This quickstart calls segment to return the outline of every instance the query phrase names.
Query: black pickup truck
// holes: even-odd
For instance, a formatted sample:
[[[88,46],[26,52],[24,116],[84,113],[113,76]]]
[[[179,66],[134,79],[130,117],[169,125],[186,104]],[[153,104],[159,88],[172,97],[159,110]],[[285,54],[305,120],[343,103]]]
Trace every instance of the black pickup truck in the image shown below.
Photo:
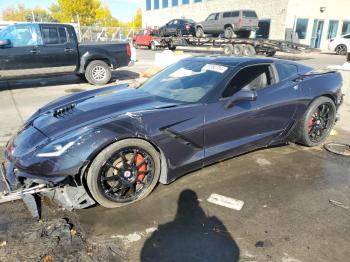
[[[103,85],[109,82],[111,78],[111,70],[121,67],[128,66],[131,60],[131,47],[129,43],[125,42],[113,42],[106,44],[101,43],[81,44],[79,43],[73,26],[65,24],[45,23],[19,23],[7,27],[0,31],[0,80],[5,79],[50,76],[48,75],[70,74],[74,73],[85,79],[90,83],[96,85]]]

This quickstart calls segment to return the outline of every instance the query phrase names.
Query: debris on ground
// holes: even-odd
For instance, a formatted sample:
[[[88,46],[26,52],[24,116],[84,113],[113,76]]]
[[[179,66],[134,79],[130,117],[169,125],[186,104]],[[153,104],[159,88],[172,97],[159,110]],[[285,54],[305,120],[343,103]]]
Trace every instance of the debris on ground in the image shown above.
[[[57,261],[91,262],[98,261],[123,261],[127,260],[127,255],[121,250],[122,246],[118,240],[112,239],[105,241],[100,240],[87,242],[84,234],[77,229],[66,219],[52,219],[48,220],[41,220],[37,222],[30,220],[26,222],[14,223],[9,226],[12,228],[4,227],[4,232],[0,226],[0,236],[7,236],[7,240],[0,240],[0,261],[7,261],[10,256],[13,261],[42,261],[46,262]]]
[[[346,156],[350,156],[350,145],[348,144],[341,143],[335,142],[329,142],[324,145],[324,148],[328,151],[338,155]]]
[[[333,200],[329,199],[329,203],[335,206],[340,207],[345,209],[349,209],[349,206],[347,206],[344,204],[340,202]]]
[[[210,196],[207,200],[208,202],[222,206],[239,211],[243,208],[244,203],[243,201],[232,198],[231,198],[217,194],[212,193]]]

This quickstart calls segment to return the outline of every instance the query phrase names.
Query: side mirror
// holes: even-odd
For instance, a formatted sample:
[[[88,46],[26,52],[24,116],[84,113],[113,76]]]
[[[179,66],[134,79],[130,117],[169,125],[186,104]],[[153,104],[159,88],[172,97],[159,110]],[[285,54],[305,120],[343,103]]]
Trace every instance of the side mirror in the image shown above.
[[[10,45],[11,43],[12,42],[8,39],[3,39],[5,40],[0,40],[0,47],[4,47]]]
[[[239,91],[230,97],[225,106],[227,108],[231,108],[236,102],[243,101],[255,101],[257,97],[257,93],[256,91],[248,90],[242,90],[240,91]]]

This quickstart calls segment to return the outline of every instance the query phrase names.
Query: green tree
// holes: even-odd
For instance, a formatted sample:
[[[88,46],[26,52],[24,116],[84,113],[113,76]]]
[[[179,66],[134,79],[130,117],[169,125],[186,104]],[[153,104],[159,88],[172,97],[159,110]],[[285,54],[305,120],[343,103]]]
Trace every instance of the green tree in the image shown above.
[[[39,7],[36,7],[33,9],[26,8],[24,5],[19,4],[18,6],[5,8],[2,13],[3,20],[10,21],[28,21],[28,22],[33,20],[33,14],[34,12],[35,21],[52,22],[56,21],[54,19],[48,11]]]
[[[78,15],[81,25],[91,25],[95,24],[96,20],[96,13],[99,8],[101,8],[101,4],[100,0],[58,0],[58,4],[52,4],[50,8],[53,17],[60,22],[64,22],[69,23],[73,21],[77,22]]]

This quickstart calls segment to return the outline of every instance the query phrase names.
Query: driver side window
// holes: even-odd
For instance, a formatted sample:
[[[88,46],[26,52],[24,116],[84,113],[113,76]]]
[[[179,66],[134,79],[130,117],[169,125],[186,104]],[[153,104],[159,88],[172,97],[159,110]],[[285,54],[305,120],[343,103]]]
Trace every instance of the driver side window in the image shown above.
[[[0,38],[3,39],[9,39],[11,42],[11,46],[16,47],[32,46],[36,46],[42,44],[39,32],[35,25],[16,25],[14,26],[10,26],[2,31],[1,34]]]
[[[211,21],[215,20],[216,14],[211,14],[211,16],[210,14],[206,20],[207,21]]]
[[[241,69],[232,79],[229,83],[224,91],[222,96],[223,98],[232,96],[235,93],[241,90],[260,90],[269,86],[272,84],[272,79],[273,79],[271,74],[270,65],[254,65],[256,66],[251,66]]]

